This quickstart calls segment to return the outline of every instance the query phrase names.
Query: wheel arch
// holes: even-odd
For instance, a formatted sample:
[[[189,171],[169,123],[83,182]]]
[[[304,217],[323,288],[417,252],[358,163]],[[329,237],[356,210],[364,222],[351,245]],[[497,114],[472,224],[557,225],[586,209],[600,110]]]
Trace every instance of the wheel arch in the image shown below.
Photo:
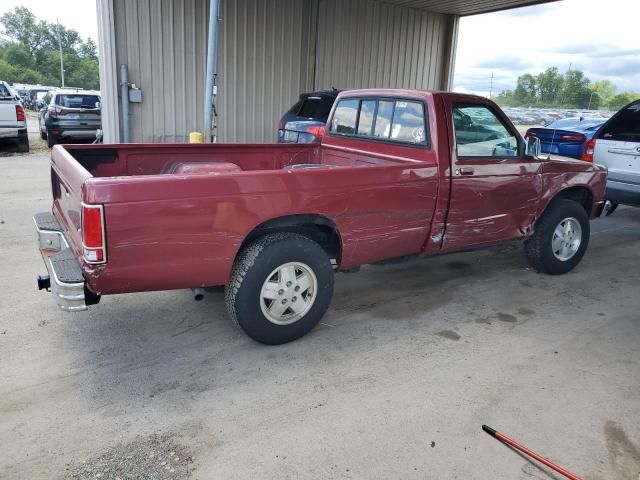
[[[248,233],[239,248],[236,257],[249,244],[258,238],[273,233],[283,232],[296,233],[306,237],[318,243],[325,251],[331,259],[335,259],[336,264],[339,265],[342,258],[342,238],[335,222],[326,216],[319,214],[291,214],[272,218],[257,225]]]
[[[591,212],[593,211],[594,201],[594,196],[592,191],[587,185],[574,185],[561,190],[554,195],[545,206],[545,208],[539,213],[541,214],[549,208],[556,200],[563,199],[573,200],[583,206],[588,216],[591,217]]]

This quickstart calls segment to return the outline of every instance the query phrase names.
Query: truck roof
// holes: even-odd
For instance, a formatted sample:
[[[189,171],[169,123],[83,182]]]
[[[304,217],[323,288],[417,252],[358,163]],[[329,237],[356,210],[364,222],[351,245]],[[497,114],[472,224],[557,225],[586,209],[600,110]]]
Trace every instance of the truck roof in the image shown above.
[[[461,100],[476,100],[488,101],[488,98],[477,95],[450,92],[429,90],[409,89],[383,88],[373,88],[371,89],[351,89],[342,91],[339,95],[340,98],[350,97],[369,96],[408,97],[419,98],[434,97],[432,96],[443,95],[452,96]]]

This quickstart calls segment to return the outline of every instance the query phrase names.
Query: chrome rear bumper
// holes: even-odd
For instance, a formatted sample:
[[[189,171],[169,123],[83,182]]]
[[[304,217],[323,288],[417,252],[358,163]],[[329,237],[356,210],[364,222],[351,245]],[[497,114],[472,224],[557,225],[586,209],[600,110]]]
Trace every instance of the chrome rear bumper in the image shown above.
[[[63,311],[82,311],[87,309],[87,291],[81,269],[55,217],[49,212],[37,213],[33,218],[38,240],[38,245],[48,272],[48,277],[38,276],[38,289],[49,287],[57,306]]]

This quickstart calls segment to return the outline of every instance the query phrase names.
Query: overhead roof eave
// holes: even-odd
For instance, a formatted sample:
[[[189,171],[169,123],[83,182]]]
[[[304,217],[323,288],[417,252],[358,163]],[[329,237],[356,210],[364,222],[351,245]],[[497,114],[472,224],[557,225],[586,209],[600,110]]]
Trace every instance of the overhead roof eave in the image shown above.
[[[415,8],[440,13],[464,16],[486,13],[535,5],[559,1],[557,0],[382,0],[386,3]]]

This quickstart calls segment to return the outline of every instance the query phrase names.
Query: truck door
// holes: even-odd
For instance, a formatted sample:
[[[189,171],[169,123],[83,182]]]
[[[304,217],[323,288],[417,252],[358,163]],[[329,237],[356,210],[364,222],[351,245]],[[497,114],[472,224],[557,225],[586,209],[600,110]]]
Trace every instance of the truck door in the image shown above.
[[[458,100],[454,97],[445,96],[445,109],[449,122],[449,136],[452,164],[451,197],[443,245],[444,250],[455,250],[522,237],[533,221],[541,190],[540,159],[524,156],[524,141],[504,115],[492,102],[473,99]]]

